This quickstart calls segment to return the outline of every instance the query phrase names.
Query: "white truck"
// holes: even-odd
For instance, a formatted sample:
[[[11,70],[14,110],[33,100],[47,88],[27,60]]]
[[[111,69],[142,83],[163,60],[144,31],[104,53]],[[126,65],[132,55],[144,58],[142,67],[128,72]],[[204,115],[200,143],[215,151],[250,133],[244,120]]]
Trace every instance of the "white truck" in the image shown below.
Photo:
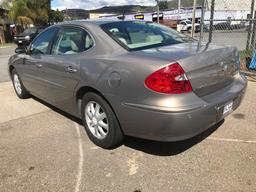
[[[189,20],[184,20],[180,22],[181,30],[182,31],[184,31],[191,32],[192,28],[192,22]],[[200,32],[200,24],[199,23],[195,23],[195,30],[196,34],[198,32]]]

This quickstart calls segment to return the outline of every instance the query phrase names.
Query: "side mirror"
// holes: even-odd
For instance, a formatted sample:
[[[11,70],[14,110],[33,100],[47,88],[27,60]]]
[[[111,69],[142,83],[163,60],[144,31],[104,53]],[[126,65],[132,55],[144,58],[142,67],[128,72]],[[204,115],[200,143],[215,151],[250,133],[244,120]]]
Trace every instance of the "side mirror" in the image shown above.
[[[22,46],[23,47],[18,47],[15,49],[15,53],[20,54],[26,53],[27,52],[26,48]]]

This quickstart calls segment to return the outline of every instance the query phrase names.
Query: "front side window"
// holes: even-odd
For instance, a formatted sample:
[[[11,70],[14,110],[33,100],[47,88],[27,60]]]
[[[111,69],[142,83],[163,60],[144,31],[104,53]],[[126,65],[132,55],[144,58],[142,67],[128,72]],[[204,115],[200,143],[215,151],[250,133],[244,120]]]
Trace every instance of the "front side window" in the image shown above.
[[[47,54],[49,51],[49,46],[57,30],[57,28],[50,28],[41,34],[33,41],[31,45],[30,52],[33,54]]]
[[[76,27],[65,27],[61,29],[60,30],[56,40],[53,46],[52,50],[52,54],[55,55],[66,55],[79,53],[91,48],[93,44],[92,38],[90,36],[86,31],[80,28]]]
[[[132,21],[126,21],[124,22],[117,22],[109,23],[101,25],[102,29],[108,34],[115,40],[121,44],[122,46],[131,51],[134,50],[139,50],[143,49],[156,47],[169,45],[188,42],[193,40],[191,38],[165,26],[150,22]]]

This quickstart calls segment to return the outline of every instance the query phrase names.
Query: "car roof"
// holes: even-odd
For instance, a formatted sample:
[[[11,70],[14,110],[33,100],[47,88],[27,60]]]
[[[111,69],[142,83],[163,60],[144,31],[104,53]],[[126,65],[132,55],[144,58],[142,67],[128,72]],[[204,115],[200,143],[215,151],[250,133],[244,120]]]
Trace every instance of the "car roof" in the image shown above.
[[[77,24],[81,25],[85,24],[94,25],[99,25],[97,26],[104,24],[118,22],[123,21],[121,20],[104,20],[101,19],[97,20],[78,20],[66,21],[58,24],[61,24],[59,25],[66,24]]]
[[[62,22],[56,25],[63,25],[68,24],[73,25],[71,24],[76,25],[86,25],[95,26],[99,26],[103,24],[114,23],[121,22],[125,22],[138,21],[136,20],[109,20],[100,19],[90,20],[91,19],[85,20],[86,19],[82,20],[75,20]],[[142,21],[141,20],[139,21],[144,22],[146,21]]]

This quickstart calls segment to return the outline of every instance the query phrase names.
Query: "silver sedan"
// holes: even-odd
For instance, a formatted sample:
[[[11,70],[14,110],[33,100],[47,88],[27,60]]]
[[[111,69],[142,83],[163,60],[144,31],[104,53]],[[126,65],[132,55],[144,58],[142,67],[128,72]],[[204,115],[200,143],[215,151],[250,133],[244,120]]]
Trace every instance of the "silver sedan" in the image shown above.
[[[84,125],[89,138],[97,145],[104,148],[112,148],[121,143],[125,135],[160,141],[173,141],[184,140],[200,133],[222,120],[240,105],[248,82],[240,73],[239,53],[235,47],[209,45],[199,46],[197,41],[164,26],[149,22],[135,21],[100,21],[73,21],[52,26],[46,29],[32,41],[28,48],[16,48],[16,54],[9,59],[9,70],[17,96],[23,99],[33,95],[70,114],[82,119]]]

